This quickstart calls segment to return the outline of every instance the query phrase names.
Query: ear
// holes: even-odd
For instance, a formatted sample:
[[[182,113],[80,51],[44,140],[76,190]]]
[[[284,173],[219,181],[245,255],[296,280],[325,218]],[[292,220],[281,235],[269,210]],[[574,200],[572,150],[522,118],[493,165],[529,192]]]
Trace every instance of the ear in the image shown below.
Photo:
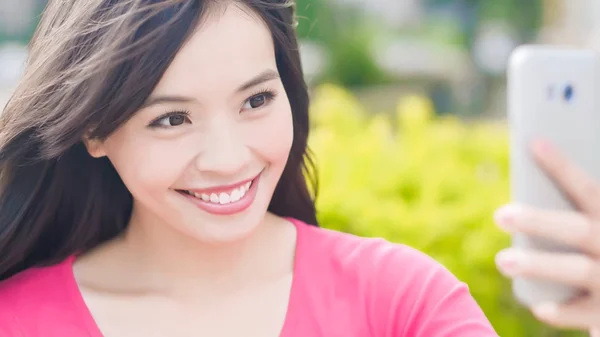
[[[83,141],[89,154],[94,158],[98,158],[106,156],[106,153],[104,149],[104,145],[102,141],[96,138],[92,139],[85,137]]]

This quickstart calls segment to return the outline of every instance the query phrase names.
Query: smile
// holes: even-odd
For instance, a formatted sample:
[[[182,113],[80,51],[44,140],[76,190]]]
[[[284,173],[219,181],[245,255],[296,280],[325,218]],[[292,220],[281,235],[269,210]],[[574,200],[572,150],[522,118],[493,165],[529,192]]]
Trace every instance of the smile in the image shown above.
[[[259,182],[262,172],[261,174],[250,180],[243,181],[232,185],[203,189],[175,190],[181,195],[190,201],[199,208],[209,213],[220,215],[228,215],[238,213],[243,211],[250,207],[255,198]]]
[[[239,201],[241,199],[246,195],[252,185],[252,180],[228,192],[195,192],[191,190],[182,190],[182,192],[206,202],[223,205]]]

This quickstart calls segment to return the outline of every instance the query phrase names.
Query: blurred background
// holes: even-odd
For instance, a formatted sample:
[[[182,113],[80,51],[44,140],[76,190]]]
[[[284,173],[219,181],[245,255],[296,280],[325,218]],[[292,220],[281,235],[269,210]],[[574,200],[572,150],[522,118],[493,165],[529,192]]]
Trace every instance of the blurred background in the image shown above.
[[[510,52],[521,43],[542,43],[600,47],[600,0],[297,0],[298,28],[305,71],[312,95],[312,133],[310,141],[319,166],[320,192],[318,201],[319,219],[324,226],[365,236],[380,236],[421,249],[441,262],[469,285],[473,294],[501,336],[585,336],[581,333],[550,329],[537,322],[513,300],[509,284],[496,270],[493,260],[495,253],[509,244],[509,237],[497,230],[491,219],[495,208],[508,201],[508,146],[505,120],[505,71]],[[27,53],[26,47],[46,0],[0,0],[0,106],[4,106],[21,74]]]

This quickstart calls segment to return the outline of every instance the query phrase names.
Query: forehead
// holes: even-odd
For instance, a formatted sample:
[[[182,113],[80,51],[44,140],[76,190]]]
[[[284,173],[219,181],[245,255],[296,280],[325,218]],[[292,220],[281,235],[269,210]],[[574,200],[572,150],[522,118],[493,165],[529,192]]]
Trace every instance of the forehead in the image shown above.
[[[277,69],[273,41],[268,27],[256,13],[240,4],[233,3],[211,8],[205,16],[190,38],[177,54],[156,88],[154,93],[180,94],[196,96],[200,93],[210,94],[211,90],[235,89],[239,85],[266,69]]]

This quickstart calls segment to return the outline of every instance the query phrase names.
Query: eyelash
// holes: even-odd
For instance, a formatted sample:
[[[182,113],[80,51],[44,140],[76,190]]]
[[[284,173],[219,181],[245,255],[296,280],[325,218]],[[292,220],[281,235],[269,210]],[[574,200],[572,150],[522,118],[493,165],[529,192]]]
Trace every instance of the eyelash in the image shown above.
[[[253,98],[261,95],[265,96],[265,104],[262,106],[255,109],[259,109],[271,103],[277,97],[277,93],[275,91],[268,89],[264,89],[257,92],[256,92],[247,99],[244,103],[244,104],[249,101]]]
[[[189,118],[190,112],[186,110],[175,110],[166,113],[158,117],[152,121],[148,126],[154,128],[166,127],[159,124],[164,119],[176,116],[184,116],[185,118]],[[261,95],[265,96],[265,103],[261,106],[257,108],[251,109],[254,110],[259,109],[269,104],[277,97],[277,93],[275,91],[268,89],[264,89],[255,93],[248,98],[244,101],[244,105],[253,98]]]
[[[166,113],[158,117],[152,121],[149,125],[149,127],[156,128],[161,128],[161,127],[165,128],[165,126],[160,125],[160,122],[165,119],[176,116],[184,116],[187,120],[188,116],[189,118],[190,112],[186,110],[175,110]]]

